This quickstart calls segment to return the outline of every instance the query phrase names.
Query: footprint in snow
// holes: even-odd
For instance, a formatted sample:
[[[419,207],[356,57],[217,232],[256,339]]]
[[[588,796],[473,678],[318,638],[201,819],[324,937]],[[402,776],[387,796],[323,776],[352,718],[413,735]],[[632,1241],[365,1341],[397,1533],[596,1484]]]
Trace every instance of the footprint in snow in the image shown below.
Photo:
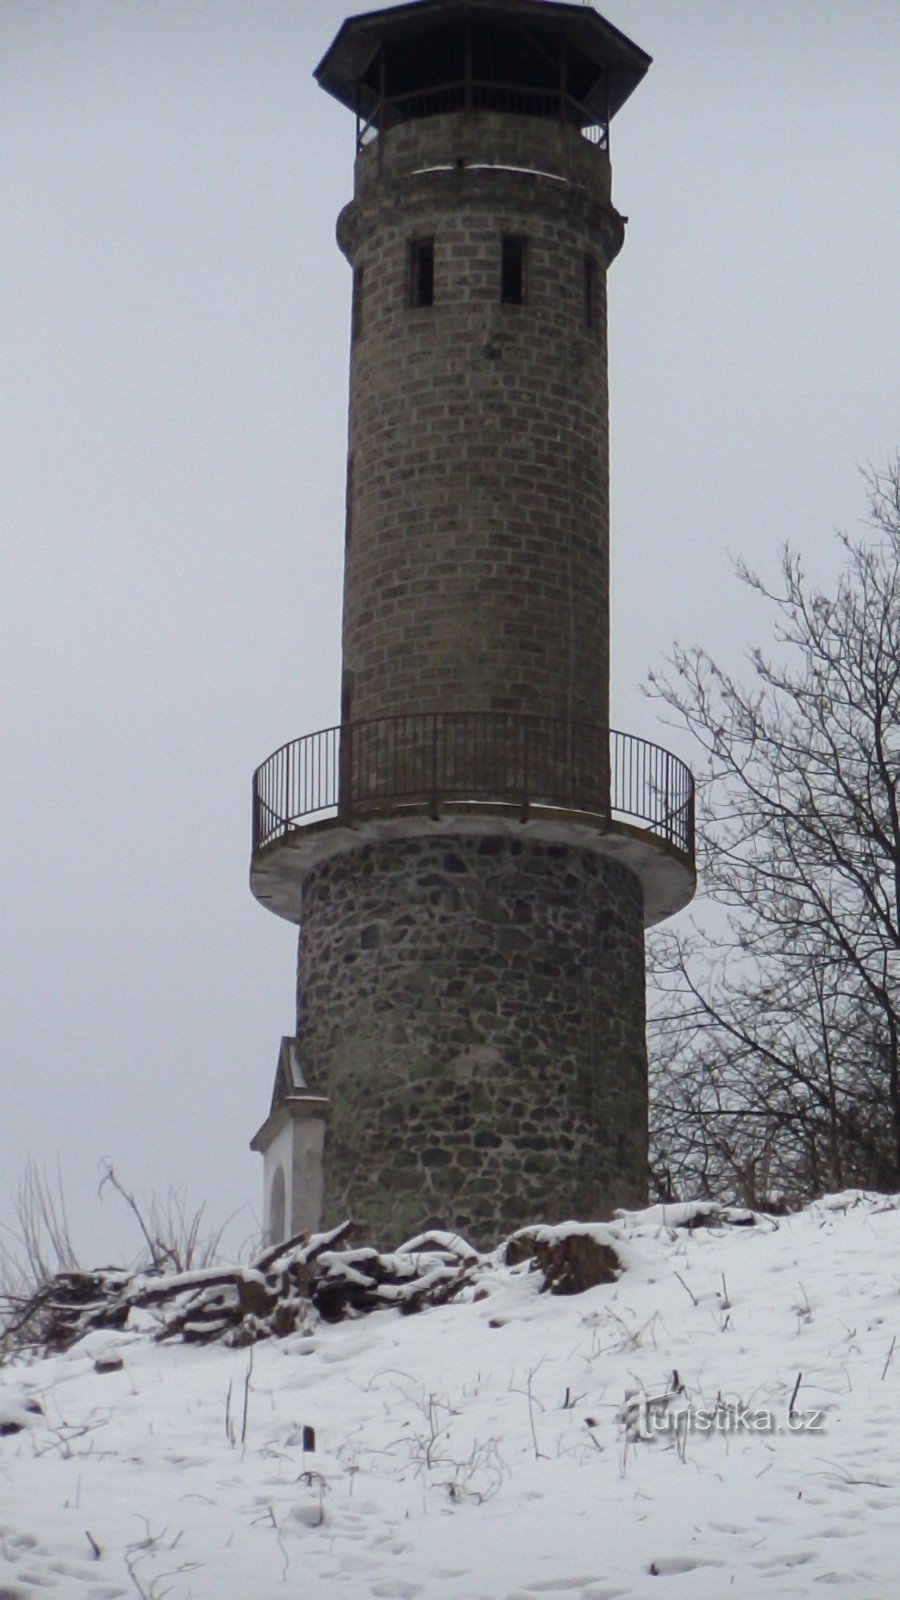
[[[399,1555],[407,1553],[413,1550],[414,1546],[409,1542],[390,1534],[384,1534],[370,1540],[367,1548],[371,1550],[384,1551],[392,1555]]]
[[[372,1568],[372,1561],[366,1556],[356,1555],[343,1549],[339,1554],[337,1565],[332,1569],[322,1570],[319,1575],[323,1581],[334,1579],[345,1579],[349,1576],[361,1573],[370,1575]]]
[[[294,1505],[288,1513],[290,1520],[313,1529],[321,1527],[329,1518],[324,1505],[317,1500],[310,1502]]]
[[[593,1574],[586,1576],[562,1578],[537,1582],[527,1585],[523,1592],[527,1596],[563,1593],[575,1590],[583,1592],[597,1582],[596,1576]]]
[[[630,1600],[634,1595],[634,1589],[611,1588],[605,1583],[595,1584],[590,1585],[582,1591],[581,1600]]]
[[[348,1341],[344,1344],[328,1348],[322,1348],[319,1353],[322,1361],[327,1364],[337,1364],[365,1354],[371,1351],[372,1345],[368,1340],[358,1339],[352,1342]]]
[[[799,1552],[787,1552],[761,1560],[756,1561],[754,1565],[756,1569],[762,1572],[777,1572],[783,1570],[789,1570],[795,1567],[808,1565],[817,1559],[817,1553],[809,1551],[801,1551]]]
[[[651,1561],[648,1570],[652,1576],[674,1576],[704,1568],[724,1566],[724,1562],[719,1559],[687,1557],[661,1557]]]

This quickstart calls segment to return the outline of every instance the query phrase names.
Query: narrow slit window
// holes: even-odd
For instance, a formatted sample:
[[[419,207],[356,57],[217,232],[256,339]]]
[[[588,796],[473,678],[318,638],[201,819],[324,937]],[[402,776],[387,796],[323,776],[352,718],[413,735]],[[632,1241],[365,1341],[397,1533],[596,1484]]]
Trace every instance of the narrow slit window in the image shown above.
[[[364,305],[364,267],[358,267],[353,271],[351,325],[351,337],[354,342],[362,335],[363,329]]]
[[[585,323],[588,328],[594,327],[597,315],[597,263],[593,256],[587,255],[584,260],[584,303]]]
[[[412,241],[409,251],[409,301],[412,308],[431,307],[434,302],[434,239],[430,238]]]
[[[523,305],[525,301],[526,277],[526,240],[519,236],[503,234],[501,242],[501,303],[512,305]]]

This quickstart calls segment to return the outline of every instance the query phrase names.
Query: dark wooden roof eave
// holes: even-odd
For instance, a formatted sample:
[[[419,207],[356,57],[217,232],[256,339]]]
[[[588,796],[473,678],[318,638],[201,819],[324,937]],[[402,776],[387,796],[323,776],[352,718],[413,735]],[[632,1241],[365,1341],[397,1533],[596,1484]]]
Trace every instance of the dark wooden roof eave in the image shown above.
[[[609,77],[609,117],[613,116],[636,88],[651,64],[651,57],[590,7],[551,0],[415,0],[409,3],[347,18],[313,74],[321,87],[348,108],[366,117],[372,111],[372,91],[363,82],[383,46],[393,38],[407,38],[474,15],[487,22],[493,17],[501,28],[519,20],[558,39],[563,34],[568,45],[596,67],[597,77]]]

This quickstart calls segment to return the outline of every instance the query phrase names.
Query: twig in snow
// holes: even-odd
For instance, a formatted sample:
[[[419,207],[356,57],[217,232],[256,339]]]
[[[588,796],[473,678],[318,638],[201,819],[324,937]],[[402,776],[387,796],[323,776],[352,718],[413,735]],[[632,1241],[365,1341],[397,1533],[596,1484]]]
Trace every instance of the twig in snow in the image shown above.
[[[130,1547],[130,1548],[124,1552],[124,1559],[126,1568],[138,1594],[142,1600],[151,1600],[147,1592],[139,1581],[135,1571],[135,1559],[132,1555],[131,1550],[143,1548],[140,1546]]]
[[[812,1321],[812,1313],[807,1291],[801,1281],[798,1286],[802,1292],[803,1298],[802,1303],[798,1303],[794,1308],[798,1318],[798,1333],[800,1322],[808,1323]]]
[[[249,1351],[247,1371],[245,1375],[242,1420],[241,1441],[242,1447],[245,1443],[247,1430],[250,1383],[253,1367],[253,1354],[254,1348],[251,1344]]]
[[[890,1347],[881,1375],[881,1381],[884,1380],[892,1359],[896,1343],[896,1334],[892,1339]]]
[[[530,1427],[536,1459],[540,1459],[544,1454],[539,1448],[534,1417],[534,1399],[532,1391],[532,1382],[536,1367],[528,1370],[526,1390],[528,1402]]]
[[[269,1505],[265,1513],[255,1518],[251,1519],[251,1526],[258,1526],[269,1520],[273,1528],[277,1530],[277,1524],[272,1507]]]
[[[283,1527],[279,1525],[271,1506],[269,1509],[276,1535],[276,1539],[283,1562],[282,1583],[287,1583],[291,1564],[290,1555],[285,1542]]]
[[[163,1543],[168,1533],[168,1527],[158,1534],[152,1534],[148,1519],[141,1518],[147,1530],[146,1538],[127,1546],[123,1553],[125,1565],[141,1600],[163,1600],[172,1592],[170,1587],[162,1591],[157,1587],[164,1579],[194,1570],[198,1563],[186,1562],[177,1567],[158,1574],[151,1580],[149,1589],[145,1589],[136,1572],[137,1563],[151,1554],[174,1551],[184,1535],[181,1529],[169,1542]]]
[[[794,1405],[802,1380],[802,1370],[797,1376],[788,1409],[788,1417],[791,1418],[794,1416]]]
[[[685,1290],[695,1307],[696,1307],[700,1304],[691,1289],[679,1273],[675,1271],[674,1275]]]

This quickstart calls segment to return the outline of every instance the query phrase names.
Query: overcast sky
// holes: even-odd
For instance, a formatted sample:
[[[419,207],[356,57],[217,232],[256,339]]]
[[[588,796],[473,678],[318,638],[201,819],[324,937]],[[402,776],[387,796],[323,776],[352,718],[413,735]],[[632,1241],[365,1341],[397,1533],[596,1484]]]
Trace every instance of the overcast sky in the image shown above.
[[[137,1191],[186,1185],[215,1219],[243,1206],[237,1239],[254,1230],[262,1165],[246,1144],[266,1113],[280,1035],[293,1032],[294,930],[258,907],[247,890],[251,770],[279,743],[337,720],[349,272],[333,241],[334,217],[351,192],[354,119],[317,89],[310,75],[346,13],[341,0],[0,0],[0,298],[5,326],[0,355],[4,733],[0,1218],[28,1155],[62,1169],[84,1251],[109,1255],[129,1233],[93,1196],[98,1158],[108,1156]],[[614,198],[631,223],[610,279],[613,551],[613,723],[690,753],[681,736],[664,731],[639,685],[675,640],[704,642],[732,662],[767,630],[766,615],[730,576],[730,553],[772,572],[780,542],[792,538],[823,577],[835,569],[834,527],[856,527],[865,510],[860,464],[883,463],[898,443],[900,8],[895,0],[609,0],[603,12],[655,57],[649,76],[613,124]]]

